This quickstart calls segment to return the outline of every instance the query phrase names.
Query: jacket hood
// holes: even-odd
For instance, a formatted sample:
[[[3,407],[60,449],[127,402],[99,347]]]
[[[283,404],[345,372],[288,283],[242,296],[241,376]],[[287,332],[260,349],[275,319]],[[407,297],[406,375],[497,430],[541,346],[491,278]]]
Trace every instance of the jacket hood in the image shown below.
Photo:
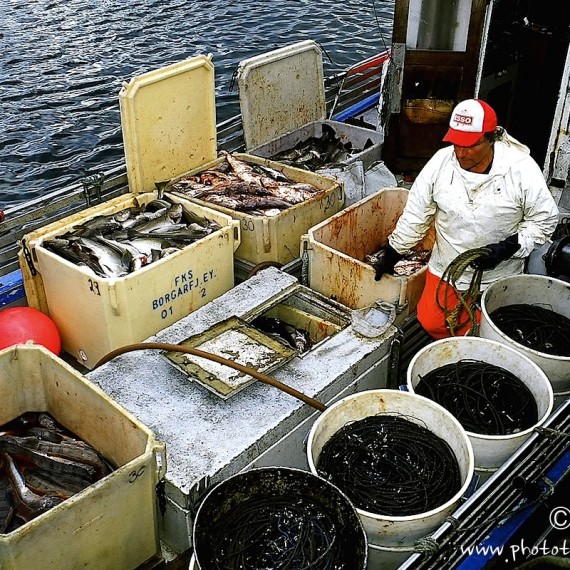
[[[481,188],[494,181],[505,177],[514,165],[526,159],[530,154],[529,148],[504,131],[494,144],[494,156],[492,168],[488,174],[472,173],[461,168],[452,147],[448,147],[449,155],[449,160],[455,171],[465,186],[470,191],[476,191]]]

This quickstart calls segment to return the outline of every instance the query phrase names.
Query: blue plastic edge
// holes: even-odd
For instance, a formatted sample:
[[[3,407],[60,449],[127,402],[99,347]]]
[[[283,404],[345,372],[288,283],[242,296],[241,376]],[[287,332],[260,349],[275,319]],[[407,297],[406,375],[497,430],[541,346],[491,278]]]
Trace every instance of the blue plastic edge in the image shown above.
[[[23,278],[20,270],[16,270],[0,278],[0,309],[20,300],[25,297],[25,293],[23,285]]]
[[[527,508],[512,516],[503,523],[496,527],[487,537],[487,538],[478,544],[473,546],[473,554],[470,554],[469,558],[458,566],[456,570],[468,570],[483,569],[491,560],[497,556],[501,556],[503,548],[532,514],[538,509],[539,504],[534,503],[530,503]],[[543,478],[547,478],[552,485],[557,485],[560,481],[570,469],[570,451],[567,451],[557,462],[548,469]]]
[[[369,96],[360,102],[353,105],[349,107],[343,111],[335,115],[331,118],[336,121],[342,122],[363,112],[369,109],[379,102],[379,93]]]

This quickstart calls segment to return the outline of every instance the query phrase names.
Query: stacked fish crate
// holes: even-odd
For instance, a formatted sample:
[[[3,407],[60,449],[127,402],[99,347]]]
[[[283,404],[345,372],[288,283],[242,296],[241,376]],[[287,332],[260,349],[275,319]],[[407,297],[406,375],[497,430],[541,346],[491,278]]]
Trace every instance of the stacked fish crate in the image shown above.
[[[0,423],[3,427],[0,442],[2,469],[0,473],[0,567],[5,570],[60,570],[64,568],[96,568],[100,570],[134,570],[149,560],[159,560],[158,511],[155,493],[156,485],[166,471],[165,447],[146,426],[62,360],[43,347],[21,345],[0,350],[0,386],[3,396]]]
[[[123,345],[144,340],[232,288],[235,284],[234,265],[237,257],[255,265],[263,261],[284,264],[298,257],[301,236],[308,228],[340,210],[344,202],[343,188],[336,180],[249,155],[217,155],[215,111],[214,67],[210,57],[199,56],[138,76],[123,86],[119,97],[125,154],[130,193],[51,224],[24,237],[20,258],[28,303],[48,314],[61,332],[63,349],[91,370],[103,356]],[[87,257],[98,257],[120,247],[115,269],[131,258],[135,238],[143,238],[136,243],[155,238],[170,242],[180,238],[180,226],[144,231],[118,219],[133,208],[148,209],[165,200],[182,207],[185,216],[215,224],[215,230],[191,244],[184,240],[181,249],[142,267],[132,267],[127,275],[109,271],[97,275]],[[197,198],[188,193],[189,181],[198,175],[207,180],[208,197],[219,190],[217,203]],[[104,234],[94,254],[92,236],[111,224],[122,224],[120,244],[116,235]],[[223,200],[226,192],[247,196],[250,204],[244,208]],[[274,194],[263,199],[272,205],[272,214],[260,210],[260,193],[270,189]],[[82,255],[70,260],[61,254],[80,247]],[[217,173],[224,184],[214,184],[212,176],[219,167],[225,170]],[[228,184],[230,160],[235,167],[233,183]],[[157,240],[148,253],[155,258]]]
[[[174,193],[186,201],[223,212],[239,222],[241,233],[241,241],[234,256],[255,265],[267,261],[285,264],[299,256],[300,237],[308,228],[339,211],[344,205],[343,187],[336,180],[258,157],[242,154],[218,156],[217,148],[215,113],[214,66],[210,57],[197,57],[137,77],[123,87],[120,98],[126,161],[129,184],[133,191],[148,191],[154,189],[157,182],[169,193]]]
[[[383,133],[379,129],[352,125],[327,118],[322,52],[316,41],[306,40],[242,61],[238,67],[237,78],[245,143],[248,153],[267,158],[309,171],[334,177],[345,184],[346,205],[350,205],[377,189],[379,169],[384,173],[385,185],[395,184],[396,180],[381,163]]]

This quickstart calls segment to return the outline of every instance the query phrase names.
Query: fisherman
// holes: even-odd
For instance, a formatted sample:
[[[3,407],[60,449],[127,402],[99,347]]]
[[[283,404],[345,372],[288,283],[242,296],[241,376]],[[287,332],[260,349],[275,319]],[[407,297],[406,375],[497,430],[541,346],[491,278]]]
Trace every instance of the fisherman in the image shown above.
[[[382,255],[374,265],[377,281],[386,273],[393,273],[395,263],[424,237],[433,222],[436,240],[428,263],[425,286],[417,307],[417,318],[425,330],[435,339],[450,337],[448,310],[457,307],[459,295],[468,290],[475,270],[483,273],[479,285],[481,291],[500,278],[523,273],[525,259],[535,247],[540,247],[552,236],[558,221],[558,208],[546,184],[541,170],[527,147],[509,135],[497,122],[497,115],[491,106],[479,99],[468,99],[459,103],[452,112],[448,130],[443,140],[452,144],[437,151],[420,172],[411,187],[406,205]],[[438,288],[438,284],[447,267],[461,254],[476,248],[489,249],[473,260],[454,283],[455,287]],[[452,333],[461,336],[468,333],[471,326],[464,306],[459,306],[457,321],[463,324]],[[481,319],[477,309],[476,318]]]

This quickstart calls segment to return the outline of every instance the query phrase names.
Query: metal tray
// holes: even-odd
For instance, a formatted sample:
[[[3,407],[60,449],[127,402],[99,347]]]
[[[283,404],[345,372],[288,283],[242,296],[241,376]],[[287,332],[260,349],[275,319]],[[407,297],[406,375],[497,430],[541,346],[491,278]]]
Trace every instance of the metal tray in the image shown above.
[[[287,362],[297,354],[295,350],[286,346],[237,317],[232,317],[215,325],[204,332],[186,339],[177,345],[193,348],[222,357],[265,374],[274,370]],[[163,354],[169,361],[192,379],[222,398],[227,399],[254,382],[255,378],[243,372],[217,362],[195,355],[170,351]]]

